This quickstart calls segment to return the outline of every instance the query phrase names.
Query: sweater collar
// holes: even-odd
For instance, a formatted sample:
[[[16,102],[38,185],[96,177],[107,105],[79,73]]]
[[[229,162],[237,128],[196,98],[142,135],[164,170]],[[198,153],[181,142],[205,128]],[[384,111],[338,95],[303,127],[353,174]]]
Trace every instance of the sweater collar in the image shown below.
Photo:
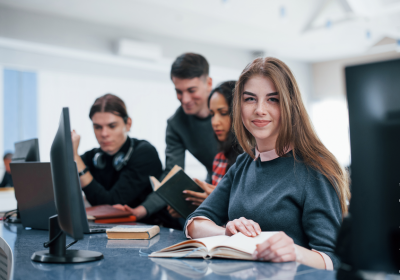
[[[260,156],[260,159],[262,162],[269,161],[273,160],[279,157],[279,155],[277,154],[275,149],[268,151],[260,153],[256,146],[255,151],[255,157],[254,161],[258,159]],[[290,147],[284,152],[286,153],[290,152],[292,149],[292,147]]]

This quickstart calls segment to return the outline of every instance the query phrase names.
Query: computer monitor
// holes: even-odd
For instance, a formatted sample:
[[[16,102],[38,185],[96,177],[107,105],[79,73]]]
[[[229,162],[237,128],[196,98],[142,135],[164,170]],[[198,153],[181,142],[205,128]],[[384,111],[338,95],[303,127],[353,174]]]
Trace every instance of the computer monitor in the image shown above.
[[[37,138],[33,138],[35,139],[31,139],[14,143],[15,151],[12,158],[12,163],[35,162],[40,162],[40,158],[38,140]],[[11,223],[21,223],[21,219],[18,205],[17,204],[16,215],[17,216],[11,216],[7,218],[6,222]]]
[[[400,269],[400,133],[400,60],[388,61],[348,67],[345,68],[346,87],[349,111],[351,151],[351,187],[352,197],[350,202],[351,226],[351,253],[354,269],[359,270],[365,270],[382,271],[397,274]]]
[[[25,140],[26,141],[17,142],[14,144],[15,148],[15,151],[12,158],[12,162],[16,163],[25,162],[39,162],[40,160],[39,149],[38,140],[36,137],[35,139]]]
[[[76,240],[83,239],[83,225],[88,222],[82,217],[86,217],[83,203],[80,183],[76,164],[74,160],[70,125],[69,112],[68,108],[63,108],[62,111],[58,129],[51,148],[50,157],[54,195],[55,202],[58,215],[55,215],[49,218],[49,241],[46,246],[51,249],[43,251],[35,252],[32,256],[31,260],[42,262],[69,263],[84,262],[98,260],[103,258],[102,254],[98,252],[82,250],[66,250],[65,241],[66,243],[66,234]]]

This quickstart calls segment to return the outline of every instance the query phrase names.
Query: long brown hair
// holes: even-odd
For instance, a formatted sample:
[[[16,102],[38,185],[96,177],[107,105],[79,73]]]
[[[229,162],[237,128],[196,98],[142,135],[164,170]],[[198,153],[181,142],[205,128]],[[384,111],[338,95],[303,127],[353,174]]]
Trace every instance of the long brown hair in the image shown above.
[[[293,75],[287,65],[278,59],[270,57],[264,58],[257,58],[243,70],[235,87],[233,103],[233,127],[239,143],[245,152],[249,154],[253,159],[255,156],[253,150],[256,144],[255,138],[245,127],[242,121],[241,112],[242,95],[245,83],[253,76],[260,76],[270,78],[278,92],[280,97],[280,102],[281,120],[278,137],[275,148],[278,155],[283,157],[288,147],[292,147],[293,155],[296,160],[296,154],[302,159],[304,163],[324,175],[334,187],[341,204],[342,215],[347,214],[347,205],[346,200],[350,198],[349,181],[348,172],[342,168],[335,157],[322,143],[316,134],[314,130],[302,100],[299,88]]]

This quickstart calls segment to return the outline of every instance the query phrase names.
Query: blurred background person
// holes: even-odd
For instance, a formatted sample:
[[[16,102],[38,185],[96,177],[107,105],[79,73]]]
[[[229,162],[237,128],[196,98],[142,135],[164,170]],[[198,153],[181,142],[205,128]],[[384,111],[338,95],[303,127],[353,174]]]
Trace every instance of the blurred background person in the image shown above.
[[[137,219],[156,224],[161,222],[154,217],[147,216],[143,207],[138,207],[152,191],[148,176],[160,177],[162,170],[162,166],[156,149],[147,141],[128,137],[131,126],[132,120],[129,116],[124,102],[118,97],[112,94],[107,94],[96,99],[90,110],[89,117],[92,122],[95,135],[100,147],[86,152],[81,156],[77,153],[81,137],[73,130],[71,134],[74,152],[74,158],[77,164],[81,185],[88,201],[93,206],[107,204],[111,205],[116,204],[125,205],[136,208],[133,212]]]
[[[5,168],[5,172],[2,180],[0,184],[0,187],[12,187],[13,185],[13,184],[10,167],[10,163],[12,159],[13,154],[11,153],[6,153],[3,158],[3,160]]]

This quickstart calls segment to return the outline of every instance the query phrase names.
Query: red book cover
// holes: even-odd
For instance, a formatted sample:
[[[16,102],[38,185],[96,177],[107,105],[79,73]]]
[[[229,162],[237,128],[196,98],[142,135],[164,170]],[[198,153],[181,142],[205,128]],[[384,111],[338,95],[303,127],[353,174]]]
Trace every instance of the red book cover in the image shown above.
[[[111,205],[97,205],[99,206],[90,207],[86,208],[87,217],[88,216],[93,216],[96,220],[99,219],[119,218],[123,217],[127,217],[132,215],[132,213],[112,207]]]
[[[136,217],[132,215],[131,216],[119,218],[115,218],[97,219],[96,218],[95,223],[104,224],[112,224],[128,222],[134,222],[136,221]]]

